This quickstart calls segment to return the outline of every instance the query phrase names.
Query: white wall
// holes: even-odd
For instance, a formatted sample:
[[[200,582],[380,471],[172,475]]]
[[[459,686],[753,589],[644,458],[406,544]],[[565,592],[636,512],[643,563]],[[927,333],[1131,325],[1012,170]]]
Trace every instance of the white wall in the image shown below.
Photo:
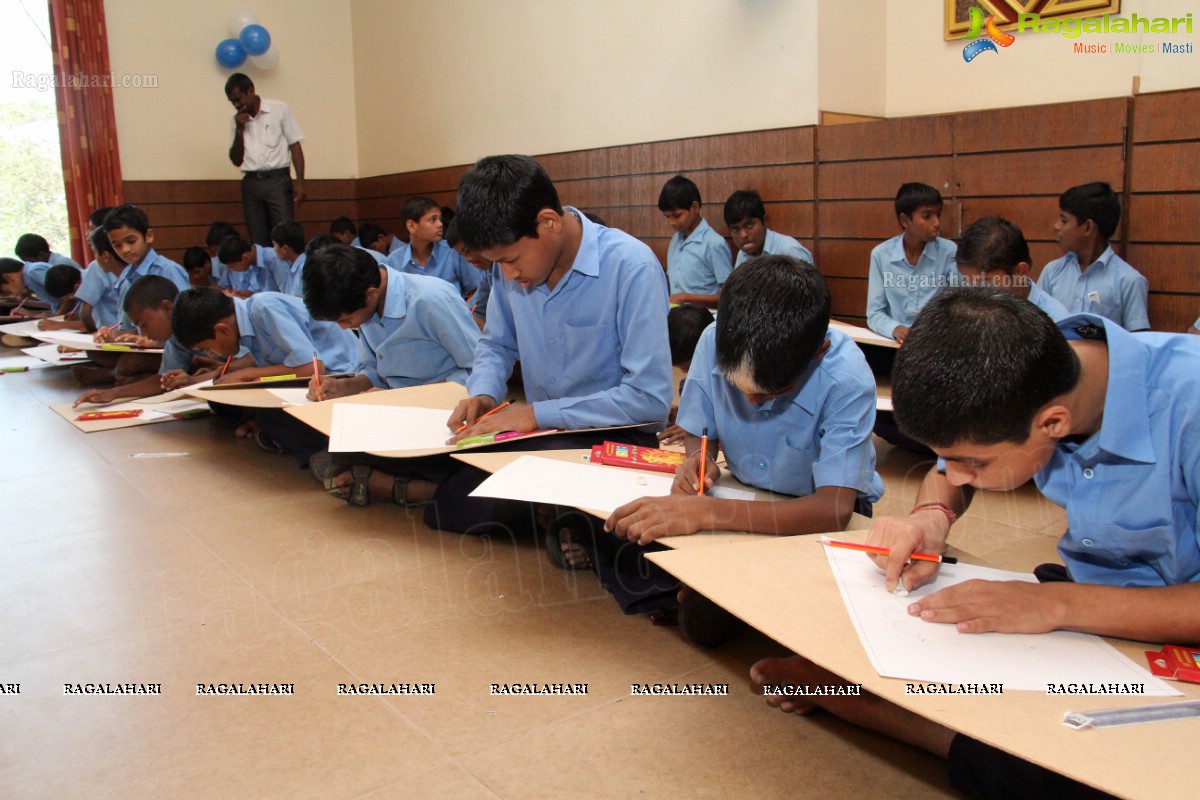
[[[860,0],[854,3],[843,0],[818,0],[818,76],[819,110],[881,117],[887,114],[887,59],[888,31],[885,23],[888,11],[887,0]]]
[[[490,152],[545,153],[693,136],[814,124],[817,119],[817,0],[485,0],[441,0],[432,3],[404,2],[401,14],[392,0],[351,0],[355,48],[354,55],[360,173],[374,175],[470,162]]]
[[[219,67],[213,54],[219,41],[230,36],[228,25],[234,10],[252,9],[281,52],[278,64],[269,71],[256,70],[248,62],[239,69],[252,77],[260,94],[288,101],[305,134],[304,145],[308,178],[347,178],[359,175],[349,0],[242,0],[238,2],[196,2],[192,0],[105,0],[111,66],[115,75],[157,75],[158,89],[114,88],[114,100],[123,177],[127,180],[236,179],[240,174],[227,158],[232,110],[222,90],[230,71]]]
[[[1141,92],[1200,86],[1200,55],[1086,55],[1073,53],[1073,43],[1156,42],[1166,39],[1179,42],[1193,42],[1193,49],[1200,49],[1200,6],[1192,0],[1122,0],[1121,17],[1183,16],[1193,11],[1193,34],[1163,35],[1085,34],[1074,40],[1055,33],[1018,33],[1016,43],[995,53],[984,53],[968,64],[962,57],[963,41],[942,42],[943,8],[941,0],[887,0],[887,115],[893,117],[1126,96],[1131,93],[1133,76],[1141,75]]]

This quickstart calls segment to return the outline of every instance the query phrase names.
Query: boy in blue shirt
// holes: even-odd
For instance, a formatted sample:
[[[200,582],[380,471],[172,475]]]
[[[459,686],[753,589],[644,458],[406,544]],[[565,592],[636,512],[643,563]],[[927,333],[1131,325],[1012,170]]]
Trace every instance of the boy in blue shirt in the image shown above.
[[[1113,251],[1108,241],[1115,231],[1120,218],[1120,199],[1107,183],[1093,182],[1068,189],[1059,198],[1060,214],[1054,226],[1057,241],[1066,255],[1047,264],[1038,279],[1039,286],[1059,301],[1072,313],[1093,313],[1114,321],[1131,331],[1149,330],[1150,326],[1147,307],[1148,281]]]
[[[669,299],[672,304],[690,303],[708,308],[716,307],[721,288],[733,269],[730,251],[724,239],[714,231],[701,214],[701,196],[695,183],[680,174],[665,182],[658,199],[658,207],[674,231],[668,246],[667,269],[671,293]]]
[[[1065,567],[1045,564],[1034,570],[1041,583],[973,581],[937,591],[908,606],[908,613],[932,623],[953,624],[960,633],[1038,633],[1062,629],[1140,640],[1194,645],[1200,642],[1200,406],[1200,340],[1180,334],[1133,334],[1097,315],[1075,315],[1056,322],[1003,290],[985,287],[949,289],[927,304],[896,360],[893,388],[895,414],[905,433],[929,446],[944,460],[945,472],[929,472],[907,519],[876,519],[867,542],[891,548],[891,556],[876,559],[886,570],[885,587],[917,588],[933,579],[937,567],[908,559],[915,550],[943,553],[951,526],[966,509],[975,489],[1009,490],[1032,478],[1047,499],[1066,507],[1068,527],[1058,546]],[[818,699],[817,704],[848,720],[892,735],[949,759],[951,782],[963,791],[987,795],[1002,777],[1020,788],[1016,797],[1064,796],[1063,778],[868,695],[844,700]],[[759,683],[793,685],[837,683],[837,677],[798,657],[760,661],[751,672]],[[804,712],[812,706],[789,700],[779,703],[784,710]]]
[[[763,256],[734,271],[722,292],[716,324],[708,326],[696,346],[676,421],[685,430],[684,450],[691,455],[678,470],[670,496],[640,498],[613,511],[604,528],[643,547],[661,537],[729,529],[777,535],[844,530],[855,510],[868,516],[884,490],[875,469],[875,452],[871,436],[875,419],[876,385],[863,354],[848,336],[829,329],[830,296],[824,281],[813,266],[788,256]],[[740,627],[733,618],[706,599],[685,588],[680,597],[679,624],[686,638],[703,646],[719,646]],[[730,471],[741,482],[794,498],[775,502],[722,499],[698,493],[702,432],[708,433],[705,491],[719,478],[718,451],[723,451]]]
[[[376,223],[364,222],[360,229],[360,240],[366,243],[363,246],[381,255],[385,258],[395,252],[405,247],[405,242],[389,232]]]
[[[976,221],[964,232],[958,244],[955,263],[965,285],[989,285],[998,287],[1032,303],[1056,321],[1069,315],[1065,307],[1054,298],[1040,289],[1029,277],[1032,261],[1028,245],[1020,229],[1012,223],[1000,217],[990,216]]]
[[[454,285],[463,297],[468,297],[478,288],[480,274],[444,241],[440,207],[431,198],[418,196],[407,199],[402,208],[401,214],[409,234],[409,244],[387,256],[387,262],[392,268],[405,273],[427,275],[440,278]]]
[[[903,233],[875,247],[870,258],[866,312],[868,327],[877,333],[894,339],[902,345],[912,323],[924,305],[939,291],[954,282],[957,274],[954,261],[956,247],[953,242],[940,237],[940,220],[944,201],[936,188],[922,183],[906,183],[899,188],[894,202],[895,212]]]
[[[329,233],[338,243],[345,244],[357,247],[361,244],[358,233],[357,225],[348,217],[344,216],[340,216],[332,221],[329,228]]]
[[[213,277],[211,261],[204,247],[194,246],[186,249],[183,254],[182,265],[189,277],[190,285],[200,287],[219,287],[218,281]]]
[[[34,297],[50,306],[50,316],[69,311],[69,307],[63,308],[64,300],[73,300],[73,294],[82,276],[82,270],[65,264],[53,266],[47,262],[25,262],[9,258],[0,258],[0,279],[3,293],[22,298]],[[46,312],[30,312],[26,315],[32,317],[45,316]],[[64,274],[64,270],[77,276],[72,286],[70,275]],[[58,270],[58,280],[52,279],[53,270]]]
[[[83,267],[69,257],[51,251],[50,246],[46,239],[38,234],[26,233],[19,237],[14,250],[18,258],[27,263],[45,262],[51,265],[66,264],[81,272],[83,271]]]
[[[303,297],[303,269],[306,258],[306,245],[303,228],[299,222],[287,221],[276,224],[270,231],[275,262],[270,266],[278,292],[297,297]]]
[[[814,263],[812,253],[797,240],[769,229],[765,206],[759,193],[753,190],[739,190],[731,194],[725,203],[723,211],[724,219],[737,252],[734,270],[749,260],[764,254],[792,256],[810,264]]]
[[[239,236],[235,226],[225,221],[213,221],[206,233],[204,249],[210,259],[211,267],[211,280],[214,285],[219,285],[221,279],[225,272],[225,268],[218,256],[218,249],[221,242],[228,236]]]
[[[187,274],[180,265],[156,253],[153,248],[154,234],[144,211],[136,206],[127,204],[115,208],[106,216],[103,227],[114,252],[126,266],[117,276],[110,291],[115,292],[117,308],[122,308],[125,294],[136,280],[146,275],[161,275],[171,280],[181,291],[190,285]],[[112,341],[114,331],[102,329],[96,333],[97,341]],[[122,311],[117,324],[121,330],[132,330],[133,326]]]
[[[218,248],[218,257],[225,269],[218,283],[218,287],[225,290],[240,298],[246,298],[256,293],[266,291],[280,291],[275,277],[282,269],[274,252],[261,245],[251,244],[238,236],[230,236],[223,239]]]

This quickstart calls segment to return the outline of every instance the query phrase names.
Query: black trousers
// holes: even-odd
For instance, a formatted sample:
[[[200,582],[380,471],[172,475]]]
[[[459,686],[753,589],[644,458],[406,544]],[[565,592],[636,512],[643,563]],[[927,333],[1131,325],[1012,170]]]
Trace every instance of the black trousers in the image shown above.
[[[244,174],[241,186],[245,220],[252,242],[266,247],[271,247],[270,232],[276,223],[293,220],[293,188],[289,168],[283,168],[266,174],[248,172]]]

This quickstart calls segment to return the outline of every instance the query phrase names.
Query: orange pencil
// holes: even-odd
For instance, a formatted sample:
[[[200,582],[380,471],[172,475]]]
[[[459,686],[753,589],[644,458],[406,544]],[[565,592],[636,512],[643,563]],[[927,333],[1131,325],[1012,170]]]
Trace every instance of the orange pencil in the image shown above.
[[[313,372],[318,396],[322,393],[322,389],[320,375],[318,369],[318,354],[314,351],[313,358]]]
[[[220,371],[218,377],[218,379],[224,376],[227,370],[231,363],[233,357],[234,356],[230,355]]]
[[[510,401],[505,401],[479,417],[476,422],[484,418],[502,410],[510,405]],[[455,433],[460,433],[470,426],[464,423]]]
[[[707,427],[704,427],[702,435],[702,440],[701,457],[699,471],[699,482],[698,495],[703,495],[705,491],[705,472],[707,457],[708,438]]]
[[[822,537],[820,541],[823,545],[859,551],[884,556],[890,555],[891,551],[889,548],[837,540],[826,537]],[[914,560],[950,564],[956,564],[958,558],[922,552],[911,553],[910,558]]]

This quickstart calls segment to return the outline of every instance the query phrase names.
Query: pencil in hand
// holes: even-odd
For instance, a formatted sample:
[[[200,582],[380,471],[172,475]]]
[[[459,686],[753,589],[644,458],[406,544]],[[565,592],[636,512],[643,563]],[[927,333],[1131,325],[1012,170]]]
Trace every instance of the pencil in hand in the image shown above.
[[[487,412],[479,416],[475,421],[476,422],[482,419],[498,412],[511,405],[509,401],[505,401]],[[464,431],[470,426],[465,422],[456,432],[456,434]]]
[[[891,548],[832,539],[827,536],[821,536],[820,543],[826,546],[854,550],[871,554],[887,556],[892,553]],[[957,558],[938,554],[915,551],[908,557],[912,560],[949,564],[957,564]]]
[[[697,493],[701,497],[705,492],[705,475],[707,458],[708,438],[708,430],[706,426],[702,432],[701,443],[699,474],[699,485]]]

